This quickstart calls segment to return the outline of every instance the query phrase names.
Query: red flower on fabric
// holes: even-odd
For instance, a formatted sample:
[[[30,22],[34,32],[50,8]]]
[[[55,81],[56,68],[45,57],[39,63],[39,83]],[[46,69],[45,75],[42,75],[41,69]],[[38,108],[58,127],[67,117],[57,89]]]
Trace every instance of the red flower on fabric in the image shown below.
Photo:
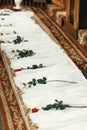
[[[0,44],[2,43],[6,43],[2,40],[0,40]]]
[[[32,108],[32,113],[38,112],[39,109],[37,108]]]
[[[20,69],[15,69],[14,72],[18,72],[23,70],[23,68],[18,68]]]

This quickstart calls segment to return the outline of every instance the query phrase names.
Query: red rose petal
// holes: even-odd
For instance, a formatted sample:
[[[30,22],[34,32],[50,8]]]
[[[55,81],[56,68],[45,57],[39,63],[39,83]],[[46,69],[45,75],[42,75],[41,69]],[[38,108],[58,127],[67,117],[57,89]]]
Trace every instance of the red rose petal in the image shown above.
[[[39,109],[37,108],[32,108],[32,113],[38,112]]]
[[[0,40],[0,44],[2,43],[6,43],[2,40]]]
[[[18,68],[20,69],[16,69],[13,71],[18,72],[23,70],[23,68]]]

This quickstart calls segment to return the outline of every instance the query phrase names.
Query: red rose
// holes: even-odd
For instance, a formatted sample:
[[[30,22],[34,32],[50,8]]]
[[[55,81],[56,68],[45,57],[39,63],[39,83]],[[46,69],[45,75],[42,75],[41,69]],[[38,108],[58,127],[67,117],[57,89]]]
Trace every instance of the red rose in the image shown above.
[[[37,108],[33,108],[32,111],[32,113],[38,112],[39,109]]]
[[[18,72],[23,70],[23,68],[18,68],[20,69],[16,69],[13,71]]]
[[[2,40],[0,40],[0,44],[3,43],[5,42]]]

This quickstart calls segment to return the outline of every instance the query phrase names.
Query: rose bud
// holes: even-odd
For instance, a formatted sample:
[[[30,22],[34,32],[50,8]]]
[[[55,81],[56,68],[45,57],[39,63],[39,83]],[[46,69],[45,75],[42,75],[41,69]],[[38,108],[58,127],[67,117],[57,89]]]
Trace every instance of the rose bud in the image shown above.
[[[5,42],[2,40],[0,40],[0,44],[3,43]]]
[[[39,109],[37,108],[32,108],[32,113],[38,112]]]
[[[18,72],[23,70],[23,68],[18,68],[20,69],[16,69],[13,71]]]

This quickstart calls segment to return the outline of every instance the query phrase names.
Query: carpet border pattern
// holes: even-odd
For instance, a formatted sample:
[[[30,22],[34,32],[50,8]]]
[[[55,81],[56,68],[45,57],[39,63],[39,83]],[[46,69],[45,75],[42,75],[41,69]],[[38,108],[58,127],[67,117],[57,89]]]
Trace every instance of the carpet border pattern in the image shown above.
[[[76,65],[80,70],[87,69],[87,57],[81,52],[80,47],[79,49],[77,44],[76,46],[76,43],[69,38],[64,32],[61,28],[60,26],[59,26],[55,23],[54,22],[46,13],[45,11],[40,8],[31,7],[31,10],[35,12],[35,19],[40,25],[48,34],[48,36],[49,34],[51,38],[52,37],[54,41],[64,49],[67,54]]]
[[[4,130],[35,130],[39,127],[37,125],[32,122],[29,116],[30,109],[28,108],[27,108],[22,99],[22,94],[23,94],[21,90],[15,85],[13,78],[13,76],[15,76],[13,72],[13,71],[10,66],[10,62],[6,54],[3,51],[1,52],[2,60],[0,60],[0,101],[1,105],[0,103],[0,108],[2,108],[2,112],[0,109],[0,113],[1,113],[4,126]]]

